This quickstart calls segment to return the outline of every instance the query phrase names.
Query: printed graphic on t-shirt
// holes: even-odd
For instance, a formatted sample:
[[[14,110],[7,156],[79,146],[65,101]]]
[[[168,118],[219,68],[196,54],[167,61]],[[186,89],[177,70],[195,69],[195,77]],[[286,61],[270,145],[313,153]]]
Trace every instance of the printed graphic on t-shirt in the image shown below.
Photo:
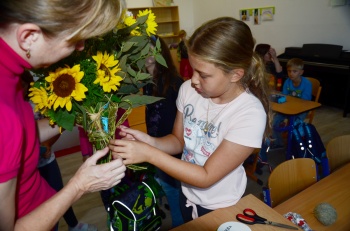
[[[289,88],[287,89],[289,93],[289,95],[296,97],[301,98],[302,94],[302,90],[291,89]]]
[[[206,128],[207,121],[204,121],[195,117],[194,109],[193,105],[189,104],[185,106],[184,115],[184,136],[185,144],[182,159],[192,163],[203,166],[209,157],[217,148],[215,144],[210,141],[215,138],[216,138],[221,124],[220,122],[218,127],[213,124],[209,124]],[[206,133],[205,131],[207,127],[208,131]]]

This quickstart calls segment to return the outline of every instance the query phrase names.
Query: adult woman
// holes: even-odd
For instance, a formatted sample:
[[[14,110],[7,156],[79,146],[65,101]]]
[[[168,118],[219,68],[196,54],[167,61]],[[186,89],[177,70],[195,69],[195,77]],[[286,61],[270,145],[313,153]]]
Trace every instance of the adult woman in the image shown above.
[[[82,50],[84,46],[84,40],[110,31],[116,25],[124,5],[118,0],[62,0],[58,1],[42,0],[0,1],[0,48],[1,52],[0,67],[0,76],[2,84],[0,86],[0,111],[1,115],[0,128],[0,230],[50,230],[72,203],[79,199],[84,193],[97,191],[111,187],[119,182],[124,175],[125,167],[119,159],[97,167],[96,162],[99,158],[107,153],[107,149],[97,152],[94,156],[84,163],[73,177],[62,190],[55,194],[44,179],[40,177],[37,167],[39,155],[39,141],[44,141],[58,134],[59,130],[57,126],[51,127],[47,120],[39,120],[38,125],[39,136],[37,136],[33,113],[30,104],[24,101],[20,77],[25,69],[46,67],[69,55],[75,50]]]
[[[159,138],[154,138],[138,131],[123,127],[120,134],[126,137],[122,140],[111,140],[110,148],[115,156],[121,156],[124,160],[124,164],[144,162],[146,161],[156,166],[171,176],[182,182],[182,194],[180,198],[181,211],[185,222],[216,209],[233,205],[239,200],[245,191],[247,179],[242,163],[252,152],[256,147],[260,147],[263,139],[263,134],[269,133],[270,127],[265,128],[269,121],[268,85],[264,74],[265,70],[260,58],[254,51],[254,41],[250,29],[244,22],[228,17],[224,17],[209,21],[196,30],[188,41],[189,59],[194,72],[192,78],[184,83],[180,89],[177,101],[177,113],[172,134]],[[169,156],[182,152],[182,160]]]

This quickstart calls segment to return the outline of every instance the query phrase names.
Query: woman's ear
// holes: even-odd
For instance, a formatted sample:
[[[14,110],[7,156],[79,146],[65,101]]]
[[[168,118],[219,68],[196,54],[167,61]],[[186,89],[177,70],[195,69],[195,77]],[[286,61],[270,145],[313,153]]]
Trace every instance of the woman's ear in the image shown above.
[[[27,23],[20,25],[17,31],[17,35],[16,33],[18,43],[22,50],[26,51],[30,50],[31,45],[38,40],[39,37],[42,33],[41,29],[37,25],[30,23]]]
[[[240,69],[236,69],[232,70],[231,75],[231,82],[236,82],[240,81],[241,77],[242,79],[244,75],[244,69],[238,68]]]

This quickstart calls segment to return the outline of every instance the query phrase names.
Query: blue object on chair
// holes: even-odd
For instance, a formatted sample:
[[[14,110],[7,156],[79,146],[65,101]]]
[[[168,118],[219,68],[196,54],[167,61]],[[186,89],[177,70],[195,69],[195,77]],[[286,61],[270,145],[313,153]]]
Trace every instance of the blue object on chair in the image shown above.
[[[263,187],[263,195],[264,203],[270,206],[271,207],[272,207],[270,193],[270,191],[268,187]]]

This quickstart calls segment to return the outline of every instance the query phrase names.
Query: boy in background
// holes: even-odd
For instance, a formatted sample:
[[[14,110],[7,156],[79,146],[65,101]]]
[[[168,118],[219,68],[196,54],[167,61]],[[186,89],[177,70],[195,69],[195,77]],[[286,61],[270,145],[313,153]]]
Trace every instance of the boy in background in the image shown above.
[[[288,60],[287,65],[288,79],[284,83],[283,87],[282,94],[297,97],[306,100],[312,100],[312,83],[306,78],[302,76],[304,71],[304,64],[302,59],[296,58]],[[284,146],[282,137],[280,132],[278,132],[274,129],[273,132],[272,139],[273,141],[270,149],[282,148]],[[288,118],[282,114],[276,113],[273,120],[273,128],[281,127],[285,126],[285,120]],[[295,119],[295,124],[302,122],[307,117],[308,112],[303,112],[305,113],[298,114]]]

